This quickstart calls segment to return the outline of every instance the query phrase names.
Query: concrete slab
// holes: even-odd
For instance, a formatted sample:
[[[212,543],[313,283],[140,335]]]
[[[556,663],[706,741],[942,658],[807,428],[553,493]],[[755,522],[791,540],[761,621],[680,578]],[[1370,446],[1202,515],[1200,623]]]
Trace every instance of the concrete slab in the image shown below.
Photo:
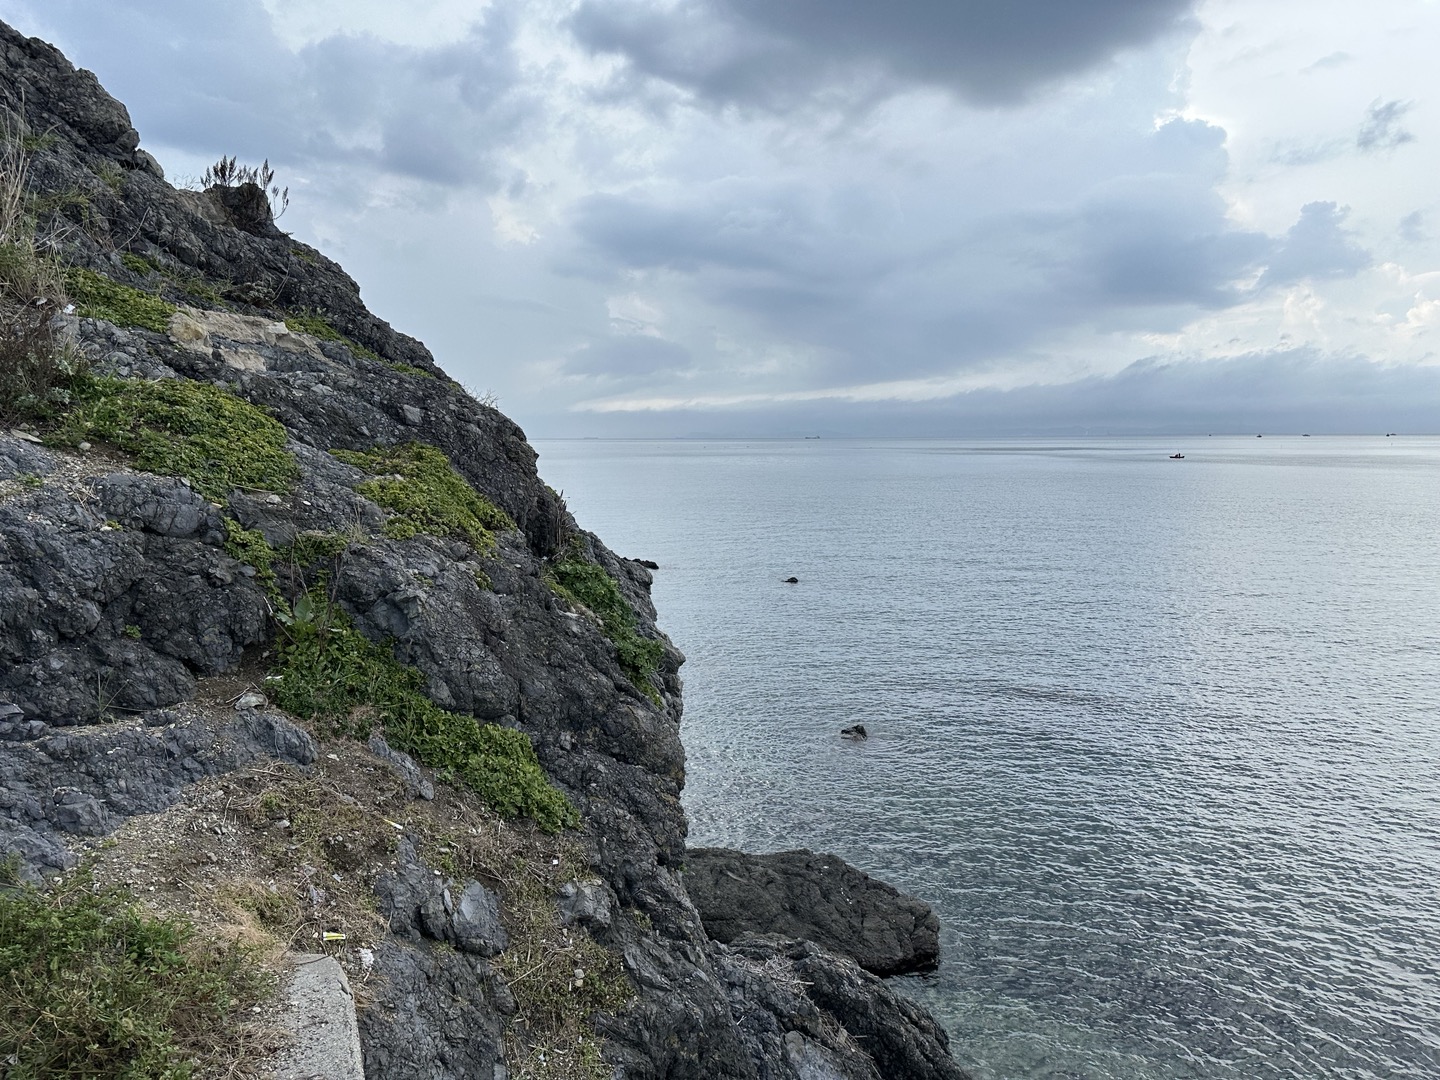
[[[286,1007],[280,1019],[293,1038],[293,1045],[278,1056],[273,1066],[272,1080],[364,1080],[364,1070],[353,996],[343,969],[333,957],[313,954],[293,954],[294,970],[285,989]]]

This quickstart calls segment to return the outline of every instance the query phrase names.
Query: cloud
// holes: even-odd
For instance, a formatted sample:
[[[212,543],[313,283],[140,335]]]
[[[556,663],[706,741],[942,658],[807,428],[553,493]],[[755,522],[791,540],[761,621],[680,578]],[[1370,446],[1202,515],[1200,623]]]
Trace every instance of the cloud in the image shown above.
[[[686,0],[674,4],[645,0],[583,0],[571,22],[576,38],[593,52],[622,55],[635,73],[676,85],[708,101],[781,109],[818,95],[844,95],[912,85],[940,86],[984,104],[1013,104],[1027,99],[1037,88],[1107,62],[1123,49],[1144,45],[1180,25],[1191,11],[1191,0],[1097,0],[1083,5],[1064,0],[895,0],[885,5],[866,0]]]
[[[1315,71],[1338,68],[1355,62],[1355,57],[1350,53],[1343,51],[1335,51],[1318,59],[1301,70],[1307,74]]]
[[[1343,225],[1349,209],[1338,207],[1334,202],[1311,202],[1302,207],[1300,218],[1279,243],[1259,283],[1261,287],[1290,285],[1305,280],[1351,277],[1370,265],[1372,260],[1368,252],[1357,244]]]
[[[520,70],[515,48],[518,0],[498,0],[457,41],[432,47],[403,46],[366,35],[333,35],[294,51],[282,42],[260,0],[238,0],[218,6],[179,0],[93,5],[73,0],[51,0],[42,20],[75,61],[111,52],[117,40],[127,43],[125,60],[101,72],[107,89],[134,109],[145,142],[203,156],[225,154],[289,165],[365,169],[418,179],[446,187],[473,187],[492,192],[513,181],[513,169],[505,164],[504,149],[536,116],[540,103]]]
[[[692,365],[692,356],[689,350],[679,344],[656,337],[640,334],[624,334],[588,343],[573,351],[566,359],[564,367],[568,373],[620,378],[650,376],[662,372],[682,371]]]
[[[1401,218],[1399,225],[1399,231],[1402,239],[1409,243],[1418,244],[1428,241],[1430,237],[1426,227],[1425,214],[1420,210],[1415,210]]]
[[[1414,140],[1415,136],[1400,125],[1401,118],[1413,108],[1413,103],[1396,100],[1386,101],[1377,98],[1371,105],[1356,137],[1356,145],[1361,151],[1370,152],[1394,148]]]

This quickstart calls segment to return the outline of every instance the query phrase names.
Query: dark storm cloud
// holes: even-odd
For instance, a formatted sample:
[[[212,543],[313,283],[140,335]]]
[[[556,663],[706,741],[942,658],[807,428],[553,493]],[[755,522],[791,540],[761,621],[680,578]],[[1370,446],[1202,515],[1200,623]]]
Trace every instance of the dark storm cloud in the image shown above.
[[[539,109],[530,92],[522,86],[513,48],[515,31],[512,3],[492,3],[483,22],[453,44],[427,49],[402,46],[361,35],[334,36],[293,52],[274,35],[271,18],[257,0],[238,0],[224,4],[197,4],[187,0],[94,4],[70,0],[52,0],[42,16],[72,60],[99,68],[107,90],[129,104],[145,141],[203,155],[236,154],[242,158],[299,164],[339,165],[407,175],[447,186],[478,186],[492,191],[512,179],[495,154]],[[102,65],[92,58],[108,58],[118,40],[126,43],[125,59]]]
[[[1210,182],[1225,170],[1224,130],[1196,121],[1174,121],[1136,141],[1127,158],[1142,171],[1094,186],[1077,200],[1042,211],[985,211],[981,206],[905,206],[903,212],[830,192],[823,184],[774,186],[733,181],[627,196],[596,196],[576,204],[570,224],[579,243],[568,269],[618,283],[626,272],[657,270],[684,277],[697,295],[718,306],[748,315],[773,339],[822,349],[825,359],[806,369],[815,386],[838,380],[901,378],[982,364],[1006,351],[1031,347],[1047,334],[1093,321],[1154,331],[1177,329],[1197,313],[1241,303],[1253,295],[1253,282],[1278,248],[1273,237],[1236,228]]]
[[[1349,209],[1338,207],[1334,202],[1313,202],[1302,207],[1300,218],[1281,241],[1260,281],[1261,287],[1293,284],[1305,279],[1349,278],[1372,263],[1370,254],[1357,244],[1343,225]]]
[[[585,0],[571,22],[577,39],[594,52],[623,55],[635,72],[680,86],[714,102],[777,107],[821,91],[873,86],[920,84],[945,86],[976,102],[1005,104],[1021,101],[1037,87],[1101,64],[1125,48],[1142,45],[1182,23],[1191,10],[1190,0],[1095,0],[1082,4],[1067,0],[895,0],[883,5],[870,0],[686,0],[674,5],[645,0]]]
[[[1363,151],[1370,152],[1394,148],[1414,140],[1415,136],[1401,126],[1401,120],[1413,107],[1413,103],[1396,100],[1386,101],[1377,98],[1368,109],[1366,118],[1356,137],[1356,146]]]
[[[638,334],[626,334],[592,342],[574,351],[566,358],[565,369],[570,373],[608,376],[622,378],[680,371],[690,367],[692,363],[691,353],[681,345],[662,339]]]

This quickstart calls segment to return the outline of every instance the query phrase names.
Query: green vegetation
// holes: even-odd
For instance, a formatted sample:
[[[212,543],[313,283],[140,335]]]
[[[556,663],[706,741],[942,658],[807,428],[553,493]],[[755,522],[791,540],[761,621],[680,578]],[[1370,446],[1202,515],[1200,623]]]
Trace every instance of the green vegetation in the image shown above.
[[[74,874],[48,892],[15,882],[13,863],[8,869],[9,887],[0,888],[0,1065],[7,1080],[179,1080],[202,1075],[222,1075],[241,1052],[249,1010],[273,993],[273,981],[237,946],[198,939],[193,926],[178,918],[148,916],[118,889],[97,887],[85,873]]]
[[[53,438],[73,445],[82,440],[105,440],[133,455],[136,467],[162,475],[185,477],[199,493],[216,502],[223,502],[232,489],[241,488],[286,492],[299,475],[294,457],[285,449],[286,433],[282,425],[256,406],[214,385],[183,379],[151,381],[95,378],[75,393],[76,402]]]
[[[467,481],[456,472],[443,452],[425,444],[412,443],[394,447],[378,447],[368,451],[331,451],[337,458],[370,474],[373,478],[358,485],[356,491],[392,512],[385,525],[386,536],[396,539],[407,539],[422,534],[463,539],[481,553],[494,550],[494,532],[515,527],[510,517],[474,490]]]
[[[137,624],[126,624],[123,629],[124,636],[133,640],[139,640],[142,635],[142,630]]]
[[[24,153],[29,154],[42,150],[50,149],[58,144],[58,137],[52,132],[46,132],[42,134],[23,134],[19,140],[19,145]]]
[[[657,670],[665,649],[659,640],[643,637],[637,631],[634,611],[622,596],[614,579],[601,567],[583,559],[578,547],[573,547],[567,556],[549,566],[549,581],[554,592],[573,604],[583,605],[597,616],[605,633],[616,647],[620,664],[633,683],[655,703],[659,704],[659,696],[650,680]]]
[[[345,345],[353,353],[357,356],[376,361],[382,360],[377,353],[342,334],[323,317],[316,313],[301,313],[288,314],[284,320],[287,327],[293,331],[308,334],[321,340],[335,342]]]
[[[255,579],[265,593],[273,611],[284,611],[287,607],[280,591],[274,566],[277,554],[259,530],[246,530],[236,519],[227,517],[224,522],[226,534],[224,549],[231,557],[254,568],[256,572]]]
[[[103,161],[96,167],[95,172],[101,181],[114,193],[118,195],[123,191],[125,182],[125,175],[120,166],[110,161]]]
[[[508,817],[528,817],[547,832],[578,824],[578,814],[543,773],[525,734],[441,709],[425,696],[422,673],[397,661],[390,650],[366,640],[321,594],[313,591],[297,600],[280,646],[276,703],[294,714],[337,733],[364,737],[376,722],[382,727],[387,741],[456,782],[474,790],[491,808]]]
[[[145,257],[134,253],[127,252],[120,255],[122,264],[128,269],[137,274],[144,276],[159,272],[159,268],[155,264]]]
[[[106,320],[120,325],[138,327],[161,333],[167,332],[170,319],[176,310],[173,305],[157,297],[118,282],[86,268],[73,267],[66,273],[66,283],[81,316]]]

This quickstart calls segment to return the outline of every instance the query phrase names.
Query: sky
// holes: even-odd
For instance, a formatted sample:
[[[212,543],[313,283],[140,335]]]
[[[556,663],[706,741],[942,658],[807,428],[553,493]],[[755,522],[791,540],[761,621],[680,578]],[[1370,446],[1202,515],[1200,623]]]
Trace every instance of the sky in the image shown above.
[[[1440,431],[1440,116],[1433,56],[1440,44],[1440,0],[887,0],[105,0],[0,0],[0,19],[56,45],[120,99],[172,183],[190,183],[221,155],[271,163],[291,200],[278,225],[344,264],[373,312],[428,344],[446,371],[540,437],[903,436]]]

